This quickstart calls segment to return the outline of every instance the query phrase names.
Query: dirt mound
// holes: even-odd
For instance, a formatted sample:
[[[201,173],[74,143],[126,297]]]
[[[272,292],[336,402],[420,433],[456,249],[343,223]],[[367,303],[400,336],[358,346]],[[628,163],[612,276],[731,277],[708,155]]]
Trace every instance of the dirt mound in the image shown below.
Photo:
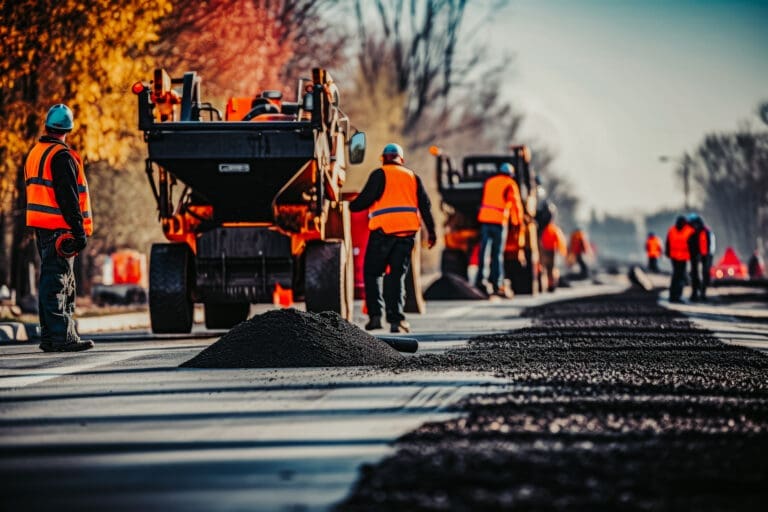
[[[396,362],[403,357],[386,343],[368,334],[333,312],[308,313],[292,309],[270,311],[252,318],[236,326],[215,343],[181,366],[192,368],[256,368],[350,366],[377,365]]]
[[[445,273],[428,287],[424,293],[425,300],[486,300],[489,298],[461,277],[454,274]]]

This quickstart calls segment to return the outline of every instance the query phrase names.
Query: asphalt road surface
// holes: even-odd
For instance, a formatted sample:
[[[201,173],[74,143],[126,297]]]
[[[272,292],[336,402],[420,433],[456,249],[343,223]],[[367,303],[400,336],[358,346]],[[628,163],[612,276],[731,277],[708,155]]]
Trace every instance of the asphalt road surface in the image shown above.
[[[376,463],[394,452],[394,441],[424,424],[456,418],[454,405],[473,394],[508,391],[511,382],[491,371],[402,372],[373,368],[342,368],[219,370],[179,369],[179,365],[216,340],[221,333],[196,331],[190,336],[153,337],[137,330],[94,335],[98,348],[81,354],[43,354],[33,345],[0,346],[0,502],[3,510],[281,510],[292,511],[327,510],[347,496],[360,475],[361,465]],[[425,315],[409,317],[420,345],[419,354],[439,354],[463,344],[472,336],[505,332],[530,326],[531,319],[519,316],[524,308],[554,300],[619,291],[625,285],[580,286],[545,295],[488,302],[431,302]],[[768,328],[758,308],[750,308],[755,318],[747,323],[736,305],[736,313],[704,305],[680,306],[728,342],[760,349],[768,347]]]

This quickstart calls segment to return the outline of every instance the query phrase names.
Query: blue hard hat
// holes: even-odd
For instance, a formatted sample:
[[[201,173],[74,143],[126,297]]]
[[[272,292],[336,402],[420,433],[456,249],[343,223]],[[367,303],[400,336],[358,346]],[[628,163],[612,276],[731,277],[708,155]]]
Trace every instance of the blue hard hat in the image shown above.
[[[499,171],[506,174],[511,175],[515,174],[514,173],[514,168],[510,163],[504,162],[499,167]]]
[[[392,157],[397,156],[404,159],[404,152],[401,146],[395,143],[388,143],[384,148],[382,152],[382,156]]]
[[[72,130],[74,125],[73,118],[73,114],[70,108],[63,104],[56,104],[50,108],[46,116],[45,127],[53,131],[60,132],[68,132]]]

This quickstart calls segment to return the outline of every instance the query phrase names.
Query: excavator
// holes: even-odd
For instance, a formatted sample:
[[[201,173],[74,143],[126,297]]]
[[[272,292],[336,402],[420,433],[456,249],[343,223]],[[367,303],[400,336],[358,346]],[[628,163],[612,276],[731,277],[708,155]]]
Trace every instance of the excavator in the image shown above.
[[[155,69],[151,81],[137,81],[131,88],[137,99],[138,127],[147,146],[146,173],[158,208],[158,219],[167,242],[152,245],[149,266],[149,308],[152,330],[157,333],[187,333],[192,329],[195,303],[203,303],[206,328],[229,328],[247,318],[251,303],[272,303],[277,295],[288,292],[298,300],[304,299],[308,312],[334,311],[347,320],[352,318],[354,277],[349,207],[341,192],[349,166],[363,162],[366,144],[365,133],[357,131],[341,108],[338,88],[327,69],[313,68],[310,76],[298,79],[294,101],[285,101],[281,91],[265,90],[256,96],[236,96],[228,100],[223,112],[201,98],[201,77],[192,70],[175,79],[164,69]]]

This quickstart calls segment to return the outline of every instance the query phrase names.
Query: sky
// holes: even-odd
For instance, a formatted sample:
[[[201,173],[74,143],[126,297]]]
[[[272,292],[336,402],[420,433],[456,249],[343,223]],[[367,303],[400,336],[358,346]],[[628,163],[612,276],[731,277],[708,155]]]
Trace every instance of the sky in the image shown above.
[[[675,179],[674,162],[659,162],[659,155],[677,157],[694,150],[707,133],[735,130],[748,119],[755,129],[765,129],[755,111],[760,100],[768,100],[768,1],[682,0],[513,0],[482,29],[489,55],[514,54],[502,95],[526,115],[521,134],[546,144],[558,154],[554,168],[571,181],[582,203],[579,215],[584,218],[593,209],[600,213],[629,214],[683,205],[682,185]]]

